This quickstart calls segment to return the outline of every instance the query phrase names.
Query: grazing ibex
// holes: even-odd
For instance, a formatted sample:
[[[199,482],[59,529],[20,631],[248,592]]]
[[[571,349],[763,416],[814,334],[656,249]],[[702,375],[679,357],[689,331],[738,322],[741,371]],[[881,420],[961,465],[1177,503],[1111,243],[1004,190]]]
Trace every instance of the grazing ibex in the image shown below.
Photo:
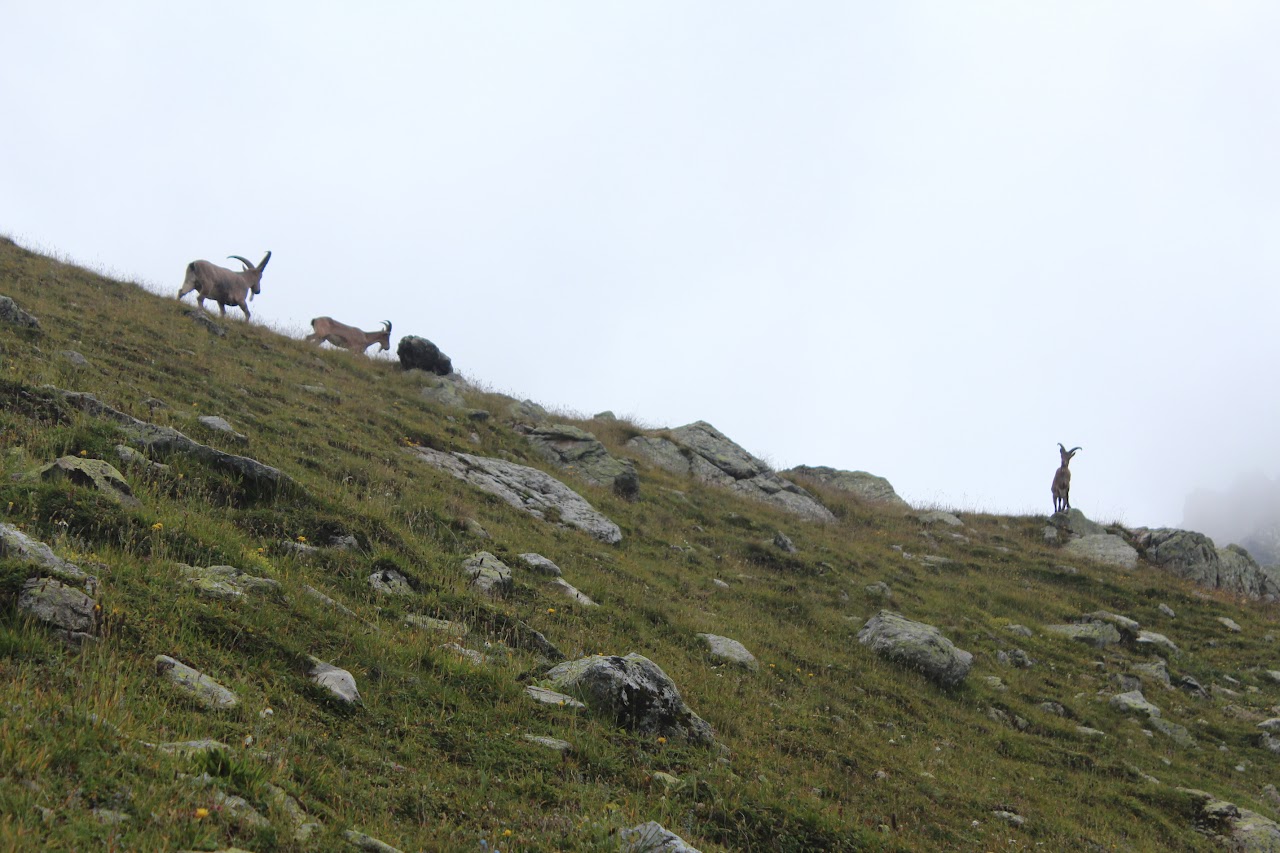
[[[261,263],[256,266],[243,257],[233,255],[228,257],[241,261],[245,268],[238,272],[218,266],[204,260],[193,261],[187,267],[184,282],[178,295],[179,300],[193,290],[197,292],[197,303],[202,309],[205,298],[216,301],[223,316],[227,304],[239,306],[244,312],[246,320],[251,317],[246,301],[260,292],[261,276],[272,254],[268,250]]]
[[[1077,447],[1068,451],[1063,444],[1059,443],[1061,463],[1053,478],[1051,489],[1055,512],[1063,511],[1070,508],[1069,497],[1071,474],[1068,465],[1075,453],[1083,448]]]
[[[305,340],[319,343],[326,341],[336,346],[362,353],[373,343],[379,343],[381,351],[388,350],[392,325],[390,321],[383,321],[383,329],[376,332],[365,332],[355,327],[338,322],[329,317],[318,317],[311,321],[313,331]]]

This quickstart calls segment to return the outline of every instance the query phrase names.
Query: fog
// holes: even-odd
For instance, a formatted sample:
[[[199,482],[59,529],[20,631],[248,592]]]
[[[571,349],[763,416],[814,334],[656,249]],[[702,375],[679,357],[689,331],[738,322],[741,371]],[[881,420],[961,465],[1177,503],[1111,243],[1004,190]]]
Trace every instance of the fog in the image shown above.
[[[775,466],[826,465],[882,474],[912,503],[994,511],[1048,513],[1058,442],[1084,447],[1073,462],[1072,503],[1097,520],[1177,526],[1193,489],[1225,490],[1243,474],[1280,475],[1273,434],[1280,405],[1269,378],[1278,360],[1280,147],[1280,6],[1266,2],[698,3],[274,4],[54,3],[7,8],[0,36],[0,90],[8,131],[0,136],[0,229],[22,243],[175,295],[187,261],[274,252],[252,319],[299,337],[315,315],[431,338],[469,379],[573,413],[610,410],[652,426],[706,420]]]

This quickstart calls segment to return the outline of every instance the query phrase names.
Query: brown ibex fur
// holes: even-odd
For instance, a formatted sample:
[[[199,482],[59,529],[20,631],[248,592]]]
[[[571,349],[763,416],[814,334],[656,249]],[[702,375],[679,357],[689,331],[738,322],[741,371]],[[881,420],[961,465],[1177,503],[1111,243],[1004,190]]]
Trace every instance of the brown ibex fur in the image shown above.
[[[1068,451],[1063,444],[1059,443],[1061,463],[1053,478],[1051,489],[1055,513],[1070,508],[1069,497],[1071,474],[1068,465],[1075,453],[1083,448],[1077,447]]]
[[[379,343],[381,351],[388,350],[392,325],[390,321],[383,321],[384,329],[374,332],[366,332],[352,326],[338,322],[329,317],[318,317],[311,321],[313,332],[305,338],[316,343],[327,341],[336,346],[362,353],[373,343]]]
[[[225,316],[225,306],[229,304],[239,306],[244,312],[246,320],[251,316],[246,302],[260,292],[261,276],[272,254],[269,250],[256,267],[244,257],[232,255],[227,257],[241,261],[245,268],[238,272],[201,260],[191,262],[187,267],[184,282],[178,294],[179,299],[193,290],[197,292],[197,304],[202,308],[205,298],[217,301],[221,314]]]

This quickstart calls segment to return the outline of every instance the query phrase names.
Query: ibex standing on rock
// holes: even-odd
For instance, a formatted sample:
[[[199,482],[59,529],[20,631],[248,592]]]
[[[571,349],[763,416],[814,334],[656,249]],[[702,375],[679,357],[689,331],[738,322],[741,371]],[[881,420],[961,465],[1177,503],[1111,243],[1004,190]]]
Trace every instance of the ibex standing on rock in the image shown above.
[[[1083,448],[1077,447],[1068,451],[1063,444],[1059,443],[1061,463],[1053,478],[1051,489],[1055,512],[1063,511],[1070,508],[1069,497],[1071,474],[1068,465],[1075,453]]]
[[[218,266],[204,260],[193,261],[187,267],[184,282],[178,295],[179,300],[193,290],[197,292],[197,304],[202,308],[206,297],[219,303],[221,314],[225,316],[225,305],[230,304],[239,306],[244,312],[247,321],[251,316],[246,302],[260,292],[261,276],[272,254],[268,250],[262,261],[256,267],[244,257],[232,255],[227,257],[241,261],[245,268],[238,272]]]

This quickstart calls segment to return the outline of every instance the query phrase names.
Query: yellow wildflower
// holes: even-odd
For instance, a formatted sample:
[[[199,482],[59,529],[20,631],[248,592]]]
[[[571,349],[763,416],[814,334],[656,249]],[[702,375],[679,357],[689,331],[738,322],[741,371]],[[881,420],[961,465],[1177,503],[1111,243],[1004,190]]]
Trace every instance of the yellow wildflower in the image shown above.
[[[194,815],[196,819],[202,819],[209,816],[210,811],[206,808],[202,807],[195,810]]]
[[[163,524],[160,522],[156,522],[150,527],[154,531],[159,531],[163,529]]]

